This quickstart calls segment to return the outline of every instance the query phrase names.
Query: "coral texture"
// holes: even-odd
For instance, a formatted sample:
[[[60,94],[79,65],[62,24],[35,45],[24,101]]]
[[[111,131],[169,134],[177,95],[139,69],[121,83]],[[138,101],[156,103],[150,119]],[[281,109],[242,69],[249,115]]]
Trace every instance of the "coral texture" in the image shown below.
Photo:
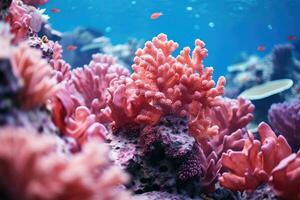
[[[258,131],[260,136],[261,142],[253,139],[253,135],[249,134],[249,138],[245,143],[244,147],[242,151],[229,151],[222,156],[221,161],[223,165],[229,172],[223,173],[219,180],[221,185],[227,188],[234,190],[248,190],[246,189],[254,190],[261,184],[268,181],[269,178],[274,167],[283,159],[291,154],[291,149],[284,137],[280,136],[277,137],[270,127],[265,123],[261,123],[258,128]]]
[[[273,104],[269,110],[268,114],[268,118],[271,125],[274,130],[285,137],[291,146],[297,150],[300,146],[300,100],[296,99],[293,100],[289,102],[288,102]]]
[[[62,70],[60,75],[58,76],[67,78],[65,83],[64,81],[64,89],[60,91],[52,101],[52,116],[55,123],[60,129],[63,135],[73,136],[81,145],[83,143],[92,136],[100,137],[104,140],[107,130],[101,123],[105,123],[110,121],[109,115],[110,111],[107,107],[106,100],[107,88],[111,80],[120,76],[128,76],[128,72],[123,68],[115,63],[113,58],[99,54],[95,54],[89,65],[73,70],[69,81],[68,73],[68,69],[65,77]],[[52,61],[54,67],[59,67],[57,61]]]
[[[179,178],[184,181],[188,180],[196,176],[199,176],[202,187],[209,191],[214,191],[217,179],[222,166],[220,162],[221,155],[230,149],[233,150],[242,150],[244,143],[245,127],[253,119],[253,114],[252,114],[254,107],[250,102],[244,99],[240,98],[237,100],[223,98],[218,100],[220,101],[219,106],[215,107],[205,114],[207,120],[217,127],[218,134],[212,138],[201,140],[194,146],[192,154],[188,156],[186,160],[179,169]]]
[[[51,65],[50,67],[47,62],[41,58],[41,53],[37,50],[32,49],[24,43],[23,43],[13,50],[11,57],[11,61],[14,72],[21,81],[22,85],[22,89],[19,95],[19,100],[21,107],[25,109],[29,109],[41,106],[45,104],[47,100],[54,96],[58,89],[57,85],[57,81],[53,78]]]
[[[104,145],[94,141],[84,146],[83,151],[68,158],[63,154],[57,153],[55,141],[52,137],[32,135],[31,130],[22,129],[13,127],[9,127],[0,129],[0,164],[0,175],[1,179],[0,184],[0,192],[1,198],[14,200],[21,199],[27,200],[40,199],[49,199],[47,200],[62,199],[70,200],[83,199],[92,200],[97,199],[101,200],[126,199],[130,199],[129,194],[117,188],[126,182],[128,177],[117,167],[113,165],[109,158],[108,148]]]
[[[151,41],[146,43],[144,49],[137,49],[134,66],[132,66],[134,71],[130,78],[116,81],[110,89],[111,97],[109,105],[111,108],[115,127],[120,127],[122,124],[119,119],[114,119],[118,113],[122,113],[122,116],[127,116],[127,122],[150,124],[156,124],[162,115],[174,114],[180,116],[189,118],[190,126],[190,133],[197,138],[208,137],[215,133],[215,127],[211,127],[203,118],[202,110],[215,106],[215,98],[224,92],[225,79],[221,76],[216,87],[212,78],[213,68],[204,68],[202,61],[207,55],[207,51],[204,47],[204,43],[197,39],[195,43],[196,45],[191,59],[190,54],[190,48],[184,48],[176,59],[171,55],[179,45],[172,41],[168,41],[166,35],[160,34]],[[194,111],[201,110],[196,114]]]
[[[294,200],[299,200],[300,198],[300,152],[297,153],[299,154],[293,154],[283,160],[278,164],[276,168],[274,168],[272,172],[272,176],[270,180],[270,184],[276,194],[277,195],[285,199]]]

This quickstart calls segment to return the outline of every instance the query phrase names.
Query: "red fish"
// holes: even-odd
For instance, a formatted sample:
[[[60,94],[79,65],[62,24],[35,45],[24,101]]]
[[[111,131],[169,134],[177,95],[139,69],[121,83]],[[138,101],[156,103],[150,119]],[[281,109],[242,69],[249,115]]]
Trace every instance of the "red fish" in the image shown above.
[[[265,51],[266,49],[267,48],[263,45],[261,45],[257,47],[257,50],[261,52]]]
[[[296,37],[292,35],[290,35],[286,38],[290,41],[292,41],[296,39]]]
[[[67,50],[71,52],[76,50],[77,48],[77,46],[73,45],[69,45],[67,48]]]
[[[59,13],[60,11],[60,9],[56,8],[52,8],[51,11],[53,13]]]
[[[160,12],[155,12],[154,14],[153,12],[150,18],[153,20],[156,20],[157,19],[164,14]]]

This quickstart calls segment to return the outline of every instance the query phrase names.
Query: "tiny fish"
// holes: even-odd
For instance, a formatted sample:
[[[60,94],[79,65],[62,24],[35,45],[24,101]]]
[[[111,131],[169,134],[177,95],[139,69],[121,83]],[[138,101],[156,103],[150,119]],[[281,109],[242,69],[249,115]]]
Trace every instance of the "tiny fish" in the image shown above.
[[[296,39],[296,37],[292,35],[290,35],[286,38],[290,41],[292,41]]]
[[[154,14],[153,12],[150,18],[153,20],[156,20],[157,19],[164,14],[160,12],[155,12]]]
[[[59,13],[60,11],[60,9],[56,8],[52,8],[51,11],[53,13]]]
[[[261,45],[257,47],[257,50],[261,52],[265,51],[266,49],[266,47],[262,45]]]
[[[71,52],[76,50],[77,48],[77,46],[73,45],[69,45],[67,48],[67,50]]]

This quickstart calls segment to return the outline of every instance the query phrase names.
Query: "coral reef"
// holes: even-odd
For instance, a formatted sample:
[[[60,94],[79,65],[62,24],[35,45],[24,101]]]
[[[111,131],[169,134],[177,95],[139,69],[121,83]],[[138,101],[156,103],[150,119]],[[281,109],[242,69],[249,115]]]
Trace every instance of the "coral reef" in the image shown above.
[[[225,86],[225,78],[221,76],[215,84],[213,77],[213,67],[204,67],[203,60],[209,55],[204,43],[197,39],[193,51],[187,46],[180,51],[178,57],[173,55],[179,47],[177,43],[168,39],[165,34],[160,34],[138,49],[140,42],[133,39],[126,44],[114,45],[99,30],[80,28],[71,33],[61,34],[50,27],[47,21],[48,17],[38,7],[48,0],[13,0],[0,2],[1,11],[0,16],[7,24],[0,22],[0,99],[0,199],[88,199],[113,200],[118,199],[196,199],[300,199],[299,184],[300,152],[296,153],[298,142],[298,100],[273,105],[269,112],[269,119],[278,136],[272,130],[265,122],[258,125],[258,135],[250,133],[247,127],[253,119],[254,106],[248,99],[254,100],[258,111],[262,110],[255,101],[273,96],[298,84],[299,62],[293,55],[294,49],[287,45],[276,46],[271,54],[264,58],[250,57],[247,61],[228,67],[231,73],[228,77],[233,80],[227,91],[235,97],[242,91],[258,84],[268,83],[243,93],[242,97],[232,99],[223,97]],[[287,80],[268,81],[283,77],[291,78]],[[126,70],[132,63],[132,69]]]
[[[300,64],[299,60],[295,56],[296,46],[289,44],[282,44],[274,46],[274,47],[271,53],[262,58],[253,55],[246,58],[244,62],[235,64],[228,67],[229,74],[226,77],[229,83],[226,88],[226,92],[225,95],[229,97],[234,98],[239,95],[243,91],[253,87],[267,82],[272,80],[285,79],[291,79],[294,81],[295,85],[292,91],[286,93],[282,96],[286,99],[290,98],[291,95],[296,95],[299,87],[299,81]]]
[[[269,110],[268,114],[268,118],[270,123],[275,131],[284,136],[292,147],[298,150],[300,146],[300,131],[299,133],[300,127],[299,128],[300,122],[300,100],[296,99],[293,100],[289,102],[288,102],[273,104]]]

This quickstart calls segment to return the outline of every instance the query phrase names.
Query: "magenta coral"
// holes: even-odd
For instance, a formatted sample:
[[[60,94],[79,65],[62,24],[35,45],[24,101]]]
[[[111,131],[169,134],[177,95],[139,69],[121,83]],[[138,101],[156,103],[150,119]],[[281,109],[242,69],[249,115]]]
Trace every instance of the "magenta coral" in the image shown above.
[[[300,152],[296,153],[298,154],[293,154],[283,160],[274,168],[272,172],[272,176],[270,180],[270,184],[272,188],[275,192],[277,196],[284,198],[282,199],[293,200],[299,200],[300,198]]]
[[[29,5],[38,6],[45,4],[49,1],[47,0],[22,0],[23,2]]]
[[[289,102],[288,102],[273,104],[269,110],[268,114],[268,118],[273,129],[280,134],[281,134],[286,138],[290,145],[296,149],[300,148],[300,101],[299,99],[295,99]]]
[[[240,191],[249,189],[253,190],[258,187],[262,183],[267,182],[269,178],[274,167],[283,159],[291,154],[291,149],[284,137],[280,136],[277,137],[270,127],[265,123],[261,123],[258,128],[258,131],[260,135],[261,141],[254,140],[252,134],[249,134],[249,139],[247,139],[242,151],[229,151],[222,156],[221,161],[223,165],[229,172],[224,172],[220,178],[221,185],[227,188],[234,190],[240,190]]]
[[[76,154],[69,157],[61,153],[56,152],[56,146],[54,138],[47,136],[43,136],[33,135],[31,130],[22,129],[14,127],[9,127],[0,129],[0,190],[1,198],[16,200],[19,199],[29,200],[38,199],[57,200],[55,199],[76,200],[82,199],[89,200],[97,199],[102,200],[109,200],[130,199],[129,194],[118,187],[125,183],[128,179],[127,175],[122,172],[116,165],[115,167],[109,157],[108,147],[95,141],[89,143],[83,147],[82,152]]]
[[[175,114],[181,116],[188,116],[191,122],[190,129],[190,133],[196,137],[200,135],[211,135],[211,128],[209,123],[204,129],[194,125],[196,121],[202,123],[204,119],[202,114],[194,114],[190,113],[191,110],[195,111],[199,109],[199,113],[204,109],[215,106],[215,98],[224,92],[225,79],[221,76],[216,87],[214,87],[214,82],[212,79],[213,68],[204,68],[202,61],[207,55],[207,51],[204,47],[204,43],[199,40],[195,41],[196,46],[193,52],[192,58],[189,56],[190,48],[184,48],[176,59],[171,55],[179,45],[172,41],[168,41],[166,35],[160,34],[151,41],[146,43],[144,49],[138,49],[134,60],[135,64],[132,67],[134,71],[130,79],[124,80],[119,84],[115,83],[113,92],[111,92],[112,100],[110,106],[115,108],[111,112],[127,113],[129,118],[134,122],[140,122],[148,124],[153,124],[157,123],[161,115]],[[117,126],[119,121],[115,121],[115,125]],[[206,132],[201,132],[203,130]]]
[[[41,58],[41,53],[37,50],[31,48],[24,43],[23,43],[16,47],[13,51],[11,57],[11,61],[13,69],[16,75],[20,78],[22,85],[22,89],[19,95],[19,101],[21,105],[24,109],[29,109],[40,106],[44,105],[48,99],[49,99],[54,95],[58,88],[56,85],[57,81],[52,77],[53,72],[51,67],[46,61]]]

